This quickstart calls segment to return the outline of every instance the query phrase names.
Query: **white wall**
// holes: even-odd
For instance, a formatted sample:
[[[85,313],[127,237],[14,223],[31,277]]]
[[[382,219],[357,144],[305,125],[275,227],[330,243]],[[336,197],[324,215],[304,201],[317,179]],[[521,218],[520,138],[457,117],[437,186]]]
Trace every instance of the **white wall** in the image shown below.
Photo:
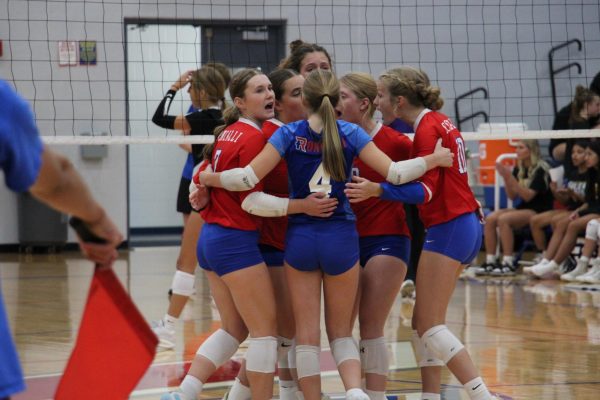
[[[458,3],[447,0],[433,0],[331,0],[308,3],[303,0],[215,0],[198,5],[182,0],[123,1],[102,3],[96,0],[78,2],[26,0],[0,0],[0,37],[4,44],[4,56],[0,58],[0,76],[13,83],[21,94],[32,101],[42,135],[70,135],[82,132],[109,132],[113,135],[125,135],[125,77],[124,18],[205,19],[282,19],[287,21],[287,41],[300,37],[308,41],[315,41],[331,50],[339,75],[351,70],[360,70],[378,74],[387,68],[403,63],[421,66],[441,88],[446,104],[443,111],[454,117],[453,98],[477,86],[486,86],[490,92],[490,101],[465,101],[461,108],[462,115],[481,110],[488,111],[493,122],[523,121],[532,129],[551,128],[552,114],[547,53],[552,46],[573,38],[582,39],[584,51],[578,52],[573,46],[557,54],[558,64],[578,61],[583,67],[583,74],[563,73],[558,80],[559,105],[567,104],[577,83],[587,84],[600,69],[600,5],[596,2],[584,2],[547,0],[465,1]],[[108,158],[99,163],[83,162],[74,148],[67,151],[98,197],[125,231],[127,218],[126,155],[124,146],[110,146]],[[58,67],[57,40],[98,40],[98,66]],[[16,242],[15,199],[0,187],[0,244]],[[161,224],[179,224],[180,219],[170,209],[152,209]],[[176,182],[155,182],[155,193],[175,197]],[[152,112],[165,87],[148,97],[148,115]],[[467,123],[462,130],[473,131],[473,124]],[[173,167],[183,159],[174,155]]]

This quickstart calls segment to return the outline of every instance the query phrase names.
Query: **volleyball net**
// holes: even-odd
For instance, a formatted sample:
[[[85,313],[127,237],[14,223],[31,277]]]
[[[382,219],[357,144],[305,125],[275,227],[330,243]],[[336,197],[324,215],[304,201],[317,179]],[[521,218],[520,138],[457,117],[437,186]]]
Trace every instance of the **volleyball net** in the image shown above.
[[[210,60],[226,64],[233,72],[245,67],[258,67],[269,73],[288,53],[288,43],[298,38],[324,46],[332,56],[335,72],[340,76],[351,71],[367,72],[376,77],[387,69],[402,65],[411,65],[425,70],[434,84],[440,87],[445,104],[441,111],[451,117],[469,143],[472,154],[478,153],[480,140],[536,138],[547,144],[549,138],[600,136],[598,131],[550,131],[556,112],[572,100],[577,85],[588,86],[600,69],[600,4],[595,0],[460,1],[424,0],[91,0],[0,0],[0,76],[31,102],[40,131],[47,143],[66,146],[60,150],[70,155],[86,179],[92,177],[102,180],[101,199],[116,188],[131,202],[158,201],[162,195],[131,186],[144,184],[154,188],[157,180],[178,182],[185,155],[174,143],[209,143],[213,137],[185,137],[152,124],[151,117],[167,89],[184,71],[197,68]],[[189,94],[180,90],[171,106],[170,114],[185,114],[190,106]],[[152,207],[145,211],[124,213],[144,226]],[[87,145],[128,144],[126,151],[120,146],[108,146],[108,151],[86,151]],[[149,222],[150,226],[170,226],[177,216],[175,212],[164,221]],[[173,203],[174,192],[163,195]],[[74,143],[84,149],[78,155]]]

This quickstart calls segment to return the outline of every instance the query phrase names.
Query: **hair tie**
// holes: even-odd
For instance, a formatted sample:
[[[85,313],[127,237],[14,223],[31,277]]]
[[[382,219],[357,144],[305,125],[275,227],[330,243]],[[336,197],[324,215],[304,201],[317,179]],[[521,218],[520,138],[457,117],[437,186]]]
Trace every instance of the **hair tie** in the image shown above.
[[[320,101],[322,102],[325,97],[326,97],[331,101],[330,95],[328,94],[322,94],[324,95],[320,96]]]

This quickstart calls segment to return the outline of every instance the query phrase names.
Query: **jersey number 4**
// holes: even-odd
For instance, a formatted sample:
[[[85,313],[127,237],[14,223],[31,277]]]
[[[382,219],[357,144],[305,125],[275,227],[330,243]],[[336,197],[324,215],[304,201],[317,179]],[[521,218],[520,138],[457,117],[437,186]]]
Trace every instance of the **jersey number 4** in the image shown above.
[[[323,163],[320,163],[317,169],[313,175],[309,182],[309,188],[311,193],[320,192],[325,193],[329,196],[332,190],[332,186],[330,182],[330,175],[324,170]]]

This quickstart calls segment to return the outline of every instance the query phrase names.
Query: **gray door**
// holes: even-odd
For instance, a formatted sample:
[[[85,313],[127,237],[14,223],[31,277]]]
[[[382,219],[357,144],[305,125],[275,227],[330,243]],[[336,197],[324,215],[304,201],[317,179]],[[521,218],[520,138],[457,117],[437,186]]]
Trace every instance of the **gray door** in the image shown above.
[[[244,23],[218,23],[202,25],[203,40],[201,41],[202,51],[202,59],[221,62],[235,70],[247,67],[260,67],[266,74],[274,69],[285,55],[285,43],[283,31],[283,22],[260,23],[256,24],[242,22]]]

